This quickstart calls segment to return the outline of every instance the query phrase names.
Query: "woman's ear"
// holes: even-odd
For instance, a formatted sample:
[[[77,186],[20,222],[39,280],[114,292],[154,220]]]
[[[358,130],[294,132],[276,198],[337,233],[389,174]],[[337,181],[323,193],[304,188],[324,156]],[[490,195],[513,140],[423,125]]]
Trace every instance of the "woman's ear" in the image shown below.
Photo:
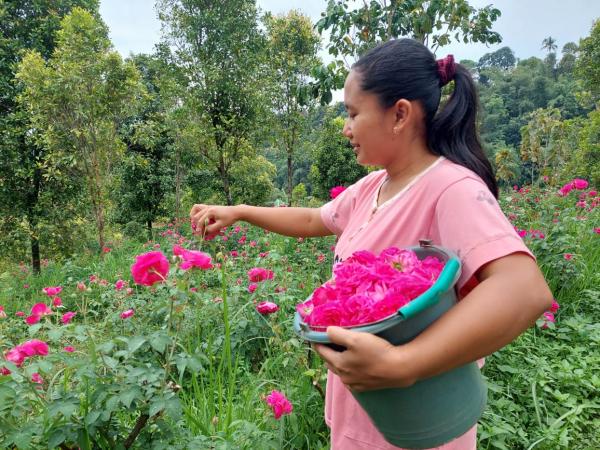
[[[394,119],[394,123],[393,130],[394,134],[400,134],[403,128],[405,127],[414,111],[412,103],[408,100],[404,99],[399,99],[393,106]]]

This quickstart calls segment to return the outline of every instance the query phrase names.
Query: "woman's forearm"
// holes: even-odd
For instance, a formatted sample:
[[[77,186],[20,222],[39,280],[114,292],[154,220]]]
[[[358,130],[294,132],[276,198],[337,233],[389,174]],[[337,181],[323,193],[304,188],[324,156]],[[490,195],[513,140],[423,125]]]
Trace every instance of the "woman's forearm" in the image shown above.
[[[323,223],[320,217],[319,209],[315,208],[284,207],[280,208],[276,207],[260,207],[245,205],[238,205],[234,207],[237,220],[241,220],[279,234],[295,237],[314,237],[331,235],[332,233]]]
[[[406,377],[406,370],[411,371],[408,377],[415,381],[439,374],[491,354],[509,343],[535,322],[540,315],[551,306],[552,296],[540,272],[532,259],[522,254],[516,254],[503,258],[499,262],[495,272],[481,280],[480,284],[462,300],[420,335],[408,344],[398,347],[397,355],[399,359],[395,366],[404,373],[400,378]],[[411,365],[403,368],[398,366],[403,364]]]

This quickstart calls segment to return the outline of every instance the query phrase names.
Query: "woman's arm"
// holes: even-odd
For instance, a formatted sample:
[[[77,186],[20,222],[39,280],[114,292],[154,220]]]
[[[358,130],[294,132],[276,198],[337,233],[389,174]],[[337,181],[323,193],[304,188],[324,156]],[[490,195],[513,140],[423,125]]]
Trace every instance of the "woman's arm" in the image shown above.
[[[411,342],[400,346],[394,346],[375,336],[364,333],[358,333],[335,327],[328,328],[328,335],[333,342],[346,346],[348,350],[340,353],[320,345],[315,348],[327,362],[330,369],[339,375],[344,383],[356,390],[409,386],[418,380],[430,377],[476,360],[492,353],[508,344],[535,322],[544,311],[550,308],[553,297],[533,258],[521,253],[515,253],[487,263],[478,273],[479,284],[462,300]]]
[[[258,207],[245,205],[223,206],[198,204],[193,206],[190,215],[197,234],[215,235],[222,228],[241,220],[279,234],[295,237],[312,237],[325,236],[333,234],[323,223],[319,208],[265,207]]]

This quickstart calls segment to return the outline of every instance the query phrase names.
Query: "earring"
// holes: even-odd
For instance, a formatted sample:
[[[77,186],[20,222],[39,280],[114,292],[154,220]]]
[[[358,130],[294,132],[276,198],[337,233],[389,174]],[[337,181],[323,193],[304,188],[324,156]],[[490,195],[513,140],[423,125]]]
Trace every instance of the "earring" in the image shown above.
[[[397,135],[401,132],[400,131],[398,127],[394,127],[393,130],[393,134]]]

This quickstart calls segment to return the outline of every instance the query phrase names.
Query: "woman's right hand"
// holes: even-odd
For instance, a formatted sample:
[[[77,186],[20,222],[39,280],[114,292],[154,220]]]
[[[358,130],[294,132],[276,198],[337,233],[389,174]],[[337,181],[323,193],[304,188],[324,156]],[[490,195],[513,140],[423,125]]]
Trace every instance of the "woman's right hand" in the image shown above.
[[[222,228],[229,226],[236,222],[239,218],[237,212],[236,206],[227,206],[213,205],[195,204],[190,211],[191,224],[195,234],[209,238],[216,236]]]

